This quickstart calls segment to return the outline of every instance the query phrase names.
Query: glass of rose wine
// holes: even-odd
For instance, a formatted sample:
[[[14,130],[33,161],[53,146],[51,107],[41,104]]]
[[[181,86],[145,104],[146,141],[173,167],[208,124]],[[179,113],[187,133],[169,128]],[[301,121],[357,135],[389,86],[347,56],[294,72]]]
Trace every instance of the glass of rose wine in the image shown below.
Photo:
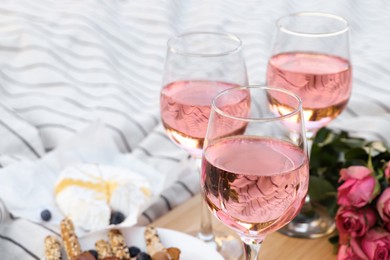
[[[303,110],[307,132],[308,141],[311,142],[316,132],[341,114],[347,104],[351,94],[352,84],[352,68],[349,53],[349,27],[346,19],[331,14],[311,12],[305,12],[287,15],[277,20],[277,32],[271,57],[268,62],[267,81],[268,85],[289,90],[297,94],[302,100]],[[326,235],[334,231],[335,227],[334,221],[321,206],[311,203],[308,195],[301,214],[282,230],[280,232],[293,237],[314,238]]]
[[[173,142],[189,153],[196,162],[198,171],[200,171],[200,164],[210,111],[212,98],[220,92],[233,87],[247,84],[247,73],[242,50],[241,40],[233,34],[209,32],[191,32],[171,38],[168,42],[167,54],[164,68],[163,87],[161,91],[160,102],[161,119],[166,132]],[[213,243],[226,259],[239,257],[242,253],[239,241],[230,235],[219,233],[213,230],[209,210],[202,204],[200,230],[196,232],[197,237],[208,243]]]
[[[306,139],[301,101],[299,97],[291,92],[281,89],[262,86],[235,87],[220,93],[213,100],[204,147],[202,163],[201,185],[204,198],[209,208],[217,218],[230,228],[236,231],[243,241],[245,255],[245,259],[257,259],[260,247],[266,235],[279,229],[291,221],[299,212],[304,202],[308,189],[309,171]]]

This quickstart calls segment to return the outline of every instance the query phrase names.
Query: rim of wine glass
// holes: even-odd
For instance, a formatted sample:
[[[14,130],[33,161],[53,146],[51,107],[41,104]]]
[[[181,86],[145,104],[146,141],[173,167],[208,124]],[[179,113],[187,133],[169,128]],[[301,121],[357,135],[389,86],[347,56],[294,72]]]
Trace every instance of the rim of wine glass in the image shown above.
[[[240,86],[231,88],[223,91],[216,95],[212,100],[212,108],[219,114],[231,119],[249,122],[264,122],[277,121],[285,119],[294,116],[299,113],[302,113],[302,101],[300,97],[294,93],[290,91],[280,88],[268,86],[256,85],[251,85],[249,86]],[[216,103],[217,99],[229,92],[234,91],[240,89],[257,89],[270,90],[274,90],[285,93],[289,95],[297,100],[298,104],[291,112],[286,114],[273,117],[256,118],[248,117],[239,117],[228,114],[219,109]]]
[[[283,32],[293,35],[299,36],[314,37],[325,37],[336,36],[344,33],[348,31],[349,31],[349,25],[348,21],[344,18],[340,16],[328,13],[322,12],[297,12],[299,13],[294,13],[283,16],[276,20],[276,24],[279,29]],[[300,16],[309,16],[322,17],[331,18],[335,20],[338,20],[344,23],[344,28],[332,32],[322,33],[313,33],[299,32],[292,30],[289,29],[282,25],[281,26],[281,21],[286,18],[291,17],[298,17]]]
[[[217,57],[229,55],[237,52],[241,50],[242,46],[242,42],[240,38],[234,34],[222,32],[212,32],[200,31],[198,32],[189,32],[177,35],[170,38],[167,43],[167,46],[170,51],[177,54],[185,56],[194,56],[213,57]],[[222,52],[214,53],[187,52],[181,51],[177,48],[173,47],[173,44],[175,41],[185,37],[193,35],[198,35],[196,34],[215,35],[222,36],[235,41],[237,42],[237,46],[236,46],[230,50]]]

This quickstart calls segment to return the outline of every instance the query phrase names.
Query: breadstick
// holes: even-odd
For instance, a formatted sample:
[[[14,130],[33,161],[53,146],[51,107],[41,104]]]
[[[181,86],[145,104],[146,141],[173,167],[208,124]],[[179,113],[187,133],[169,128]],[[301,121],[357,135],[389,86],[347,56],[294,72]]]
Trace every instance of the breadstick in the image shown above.
[[[45,259],[48,260],[60,260],[61,258],[61,246],[58,240],[53,236],[47,236],[44,241],[45,249]]]
[[[147,251],[148,254],[151,255],[153,260],[178,260],[180,256],[181,251],[177,248],[172,247],[168,248],[165,248],[160,239],[157,230],[154,226],[147,226],[145,229],[145,236]]]
[[[72,259],[80,255],[81,253],[81,249],[76,233],[75,235],[74,227],[72,221],[68,218],[66,218],[61,221],[61,234],[63,241],[63,242],[68,259]]]
[[[115,229],[111,229],[108,234],[109,242],[110,245],[113,253],[115,257],[117,257],[123,260],[128,259],[130,259],[130,256],[127,245],[122,234],[119,230]]]
[[[157,231],[155,227],[150,225],[145,228],[145,236],[147,251],[147,253],[153,257],[156,253],[164,250],[165,249],[163,245],[160,240],[159,235],[158,237]]]
[[[97,242],[96,240],[95,247],[98,254],[98,258],[99,260],[102,259],[109,257],[113,257],[114,256],[112,252],[111,248],[108,242],[104,240],[98,240]]]

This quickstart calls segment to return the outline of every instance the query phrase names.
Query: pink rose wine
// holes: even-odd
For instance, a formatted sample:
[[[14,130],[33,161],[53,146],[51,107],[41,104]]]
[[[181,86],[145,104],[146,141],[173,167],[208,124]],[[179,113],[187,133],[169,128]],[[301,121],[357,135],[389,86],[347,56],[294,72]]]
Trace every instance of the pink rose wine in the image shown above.
[[[309,132],[314,132],[327,124],[341,113],[345,107],[349,99],[351,92],[351,85],[352,69],[349,61],[340,57],[315,53],[309,53],[292,52],[288,53],[282,53],[274,56],[269,60],[267,75],[267,84],[271,86],[287,89],[297,94],[302,99],[303,107],[303,111],[307,128]],[[274,105],[284,107],[284,103],[275,96],[270,100]]]
[[[267,233],[277,230],[292,220],[299,211],[301,207],[308,188],[308,158],[301,149],[287,142],[275,139],[246,136],[234,136],[221,139],[205,148],[203,160],[201,182],[206,200],[216,217],[233,229],[248,236],[263,236]]]
[[[201,154],[205,137],[211,108],[212,98],[222,91],[239,85],[230,84],[230,83],[210,81],[179,81],[168,84],[162,89],[160,101],[161,115],[162,122],[170,138],[177,144],[187,150],[191,153],[201,157]],[[249,110],[249,94],[244,94],[239,98],[226,103],[222,110],[237,109],[245,108]],[[240,127],[234,128],[227,126],[223,130],[228,134],[230,133],[243,132],[245,126],[241,125]]]

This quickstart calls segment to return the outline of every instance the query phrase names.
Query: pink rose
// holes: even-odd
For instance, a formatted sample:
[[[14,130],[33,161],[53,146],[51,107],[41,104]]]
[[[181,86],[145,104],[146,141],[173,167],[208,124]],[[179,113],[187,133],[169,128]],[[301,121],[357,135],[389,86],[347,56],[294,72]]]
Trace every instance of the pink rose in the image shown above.
[[[361,244],[363,252],[370,258],[368,259],[379,260],[386,260],[390,259],[390,233],[385,231],[385,230],[380,228],[376,228],[368,231],[366,235],[362,240]]]
[[[338,197],[337,201],[339,205],[346,206],[362,207],[369,203],[375,196],[377,194],[374,194],[376,182],[371,170],[369,168],[362,166],[351,166],[346,169],[342,169],[340,172],[340,181],[342,180],[346,181],[338,187]]]
[[[390,162],[387,163],[384,173],[385,177],[385,178],[389,184],[390,182]]]
[[[363,208],[361,209],[340,207],[336,215],[336,226],[339,233],[339,244],[347,244],[349,237],[355,238],[356,237],[361,237],[365,235],[369,229],[375,225],[376,221],[376,215],[374,211],[370,208]]]
[[[390,187],[389,187],[385,189],[379,197],[379,198],[376,205],[377,209],[378,212],[381,218],[384,222],[390,222]]]
[[[361,248],[357,240],[353,239],[352,238],[349,244],[350,245],[341,245],[338,251],[337,258],[337,260],[368,260],[368,258],[364,253]]]
[[[384,225],[386,230],[390,232],[390,222],[389,222]]]

